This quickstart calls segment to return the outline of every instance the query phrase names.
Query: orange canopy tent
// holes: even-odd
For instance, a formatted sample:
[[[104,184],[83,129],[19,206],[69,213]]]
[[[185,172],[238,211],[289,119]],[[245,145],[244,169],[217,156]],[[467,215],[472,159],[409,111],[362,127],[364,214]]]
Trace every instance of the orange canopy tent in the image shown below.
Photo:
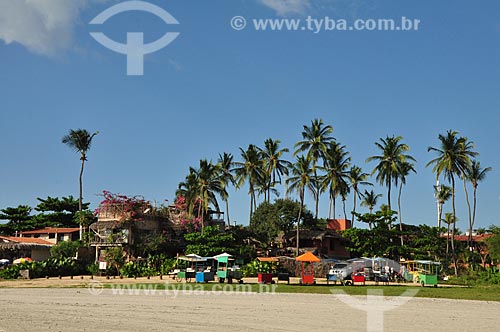
[[[302,268],[301,284],[315,284],[314,273],[314,263],[320,262],[322,261],[311,252],[308,252],[300,256],[296,257],[296,261],[297,261],[301,262]],[[307,264],[305,263],[311,263],[309,264],[305,265]]]
[[[296,261],[303,262],[309,262],[311,263],[320,262],[322,261],[311,252],[308,252],[300,256],[296,257]]]

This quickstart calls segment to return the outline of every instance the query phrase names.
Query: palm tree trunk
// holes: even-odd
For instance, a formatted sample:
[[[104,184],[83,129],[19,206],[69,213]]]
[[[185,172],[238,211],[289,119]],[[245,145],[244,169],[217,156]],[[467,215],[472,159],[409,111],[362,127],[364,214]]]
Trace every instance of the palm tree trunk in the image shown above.
[[[81,164],[81,168],[79,178],[79,210],[81,213],[82,209],[83,191],[83,182],[82,180],[83,176],[85,159],[85,155],[83,154],[82,153],[81,159],[82,163]],[[81,223],[79,226],[79,236],[80,242],[83,238],[83,227]]]
[[[450,237],[450,224],[448,223],[447,239],[446,248],[446,269],[448,272],[449,264],[449,255]]]
[[[441,228],[442,212],[443,204],[439,203],[438,204],[438,228]]]
[[[229,213],[229,208],[228,197],[225,201],[226,205],[226,214],[228,226],[229,228],[231,227]]]
[[[336,219],[336,198],[334,194],[333,201],[333,219]]]
[[[249,218],[249,223],[250,221],[252,216],[253,200],[253,196],[251,191],[250,194],[250,203]]]
[[[299,229],[301,216],[303,206],[304,196],[303,198],[304,194],[303,191],[301,191],[300,196],[300,204],[298,217],[297,221],[296,234],[296,256],[299,256],[299,252],[300,232],[300,227]]]
[[[318,179],[316,167],[315,165],[313,166],[314,170],[314,174],[316,191],[315,196],[316,201],[315,204],[315,220],[318,220],[319,204],[320,186],[318,182]]]
[[[344,219],[347,220],[346,207],[346,200],[344,199],[342,199],[343,203],[343,209],[344,215]]]
[[[403,229],[402,223],[401,206],[401,198],[403,183],[401,183],[400,186],[398,196],[398,211],[400,231],[401,232],[400,236],[401,246],[403,246],[404,245],[403,234],[402,235]]]
[[[355,218],[356,206],[357,200],[356,202],[357,190],[354,190],[354,198],[352,215],[352,227],[354,227]]]
[[[391,178],[389,178],[388,185],[388,206],[389,210],[393,210],[391,208]]]
[[[477,206],[477,188],[478,187],[474,186],[473,195],[473,206],[472,223],[472,227],[470,228],[473,228],[475,223],[476,210]]]
[[[464,189],[465,193],[466,201],[468,209],[469,226],[468,245],[469,249],[472,245],[472,226],[473,228],[472,220],[471,209],[468,192],[466,184],[466,178],[464,174],[463,177]]]
[[[371,206],[370,205],[369,211],[370,209],[370,214],[373,214],[373,208],[375,207]],[[372,224],[370,221],[369,224],[370,231],[372,231],[372,227],[373,229]]]
[[[332,195],[330,192],[329,199],[329,204],[328,215],[328,219],[332,219],[331,216],[332,210],[333,200]]]
[[[451,178],[452,182],[452,203],[453,219],[453,223],[451,241],[452,258],[454,267],[454,270],[455,276],[458,276],[457,260],[456,255],[454,243],[454,238],[456,226],[456,216],[455,195],[455,182],[453,174],[452,174]]]

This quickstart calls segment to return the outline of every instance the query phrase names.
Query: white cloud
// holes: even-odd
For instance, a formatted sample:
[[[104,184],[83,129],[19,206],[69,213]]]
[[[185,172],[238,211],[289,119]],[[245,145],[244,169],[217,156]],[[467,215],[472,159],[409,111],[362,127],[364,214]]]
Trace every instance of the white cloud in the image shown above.
[[[56,56],[59,52],[71,47],[73,43],[73,32],[75,24],[78,22],[79,13],[86,5],[91,0],[0,0],[0,38],[7,44],[15,42],[21,44],[33,52],[50,56]]]
[[[270,8],[276,11],[277,15],[281,16],[285,16],[291,14],[303,14],[311,7],[310,0],[260,0],[261,3]]]

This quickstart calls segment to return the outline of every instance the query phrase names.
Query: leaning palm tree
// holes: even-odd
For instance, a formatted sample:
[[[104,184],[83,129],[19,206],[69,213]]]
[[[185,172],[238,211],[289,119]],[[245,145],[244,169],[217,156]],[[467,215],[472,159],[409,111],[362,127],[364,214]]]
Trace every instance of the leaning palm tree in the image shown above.
[[[378,161],[378,163],[372,172],[372,175],[377,173],[376,180],[382,185],[387,186],[388,190],[388,208],[391,209],[391,190],[393,182],[396,187],[397,187],[400,177],[402,164],[405,162],[416,161],[411,155],[405,153],[410,150],[409,146],[401,142],[403,138],[400,136],[394,136],[390,137],[388,135],[385,139],[381,138],[380,141],[375,143],[376,147],[381,151],[381,155],[373,156],[368,158],[366,162]]]
[[[436,152],[438,156],[430,161],[427,166],[433,165],[433,171],[436,175],[436,179],[439,179],[440,175],[443,175],[451,183],[452,189],[452,205],[453,221],[456,222],[455,189],[455,180],[456,176],[464,176],[466,170],[472,158],[476,156],[477,152],[473,152],[474,144],[465,137],[458,137],[459,133],[450,129],[445,135],[440,134],[438,137],[440,144],[440,148],[429,147],[428,151]],[[454,265],[455,275],[458,275],[458,270],[456,264],[456,254],[454,244],[455,225],[452,226],[451,244],[452,256]]]
[[[441,228],[443,205],[451,198],[452,194],[452,188],[448,186],[441,184],[442,185],[438,185],[434,186],[435,192],[435,197],[437,201],[438,209],[438,219],[437,228]]]
[[[236,187],[239,188],[247,181],[249,186],[250,204],[250,211],[249,220],[250,220],[256,207],[256,200],[255,193],[258,185],[263,182],[264,174],[263,161],[261,151],[257,146],[250,144],[246,150],[240,149],[242,160],[241,162],[235,162],[234,172],[236,176]]]
[[[314,176],[315,190],[316,193],[315,198],[315,219],[318,219],[319,203],[319,196],[321,192],[321,185],[318,176],[317,169],[317,165],[320,159],[324,159],[329,142],[333,141],[334,139],[331,135],[333,131],[333,126],[324,124],[322,119],[315,119],[311,122],[311,126],[304,125],[302,135],[303,140],[296,143],[295,146],[296,150],[293,155],[297,155],[302,152],[307,152],[306,156],[312,163],[312,168]]]
[[[354,225],[357,202],[357,198],[361,199],[362,195],[359,191],[359,186],[372,186],[372,183],[366,181],[368,174],[363,172],[361,168],[357,166],[352,166],[349,171],[349,175],[348,177],[350,185],[353,190],[353,199],[354,197],[352,216],[352,225]]]
[[[342,189],[347,186],[347,181],[348,181],[351,158],[346,150],[346,146],[342,145],[335,141],[331,141],[328,145],[324,160],[324,166],[318,166],[318,169],[324,172],[324,175],[320,177],[321,191],[329,191],[329,201],[330,201],[328,213],[328,218],[332,219],[332,208],[333,210],[333,218],[335,218],[336,212],[336,199],[340,194]]]
[[[235,184],[235,178],[233,174],[233,155],[229,153],[224,152],[223,155],[219,154],[218,162],[217,162],[220,172],[219,176],[222,183],[227,194],[227,188],[230,184],[234,186]],[[229,195],[221,197],[226,205],[226,216],[228,227],[230,227],[229,204]]]
[[[264,162],[265,177],[267,181],[266,187],[267,191],[267,202],[270,202],[271,190],[275,184],[281,184],[283,174],[284,175],[288,175],[288,171],[292,164],[288,161],[282,158],[283,154],[289,152],[289,148],[280,148],[281,140],[275,140],[268,138],[264,143],[264,148],[262,151],[262,155]]]
[[[76,130],[70,130],[69,133],[62,138],[62,143],[65,144],[76,152],[80,153],[81,166],[80,170],[79,179],[79,211],[82,211],[83,189],[83,185],[82,181],[85,162],[87,159],[87,153],[91,146],[93,138],[98,134],[98,131],[91,134],[85,129],[78,129]],[[83,229],[81,224],[80,229],[79,236],[82,241],[83,233]]]
[[[491,167],[481,168],[481,163],[473,159],[470,165],[466,171],[466,176],[468,180],[472,183],[473,189],[473,209],[472,218],[469,227],[469,243],[473,242],[472,241],[472,233],[475,222],[476,213],[477,205],[477,190],[479,182],[484,181],[488,173],[493,169]]]
[[[401,240],[401,245],[404,245],[402,230],[403,231],[402,215],[401,210],[401,198],[403,186],[406,184],[406,177],[412,172],[416,173],[416,171],[414,167],[414,164],[407,162],[403,162],[400,166],[400,171],[399,176],[400,184],[398,196],[398,213],[401,236],[400,238]]]
[[[292,164],[290,172],[292,172],[290,176],[286,181],[288,186],[287,193],[297,192],[299,197],[300,204],[298,216],[297,220],[296,235],[296,255],[299,256],[299,233],[300,221],[302,216],[302,212],[304,207],[304,203],[305,189],[307,189],[314,193],[315,189],[312,168],[310,160],[303,156],[299,156],[294,164]]]

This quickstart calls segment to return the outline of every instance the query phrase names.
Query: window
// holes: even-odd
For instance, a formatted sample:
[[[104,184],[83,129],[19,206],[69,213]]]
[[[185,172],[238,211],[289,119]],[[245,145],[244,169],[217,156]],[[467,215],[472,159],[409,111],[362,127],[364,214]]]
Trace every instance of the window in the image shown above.
[[[49,233],[49,239],[55,239],[56,234],[54,233]]]

